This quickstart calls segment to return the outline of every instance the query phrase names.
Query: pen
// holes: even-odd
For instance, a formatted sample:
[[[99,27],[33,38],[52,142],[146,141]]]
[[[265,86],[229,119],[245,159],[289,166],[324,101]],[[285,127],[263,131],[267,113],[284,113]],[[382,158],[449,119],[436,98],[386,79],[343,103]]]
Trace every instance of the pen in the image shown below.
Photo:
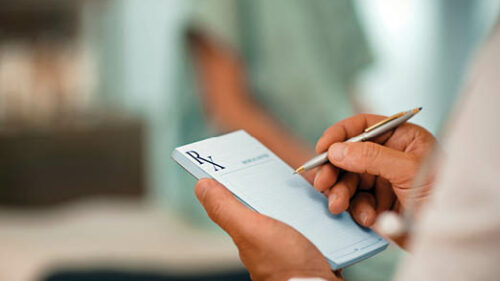
[[[411,118],[423,109],[420,107],[405,112],[401,112],[393,115],[367,128],[360,135],[350,138],[344,142],[362,142],[378,136],[391,130],[402,124]],[[305,163],[300,167],[295,170],[294,174],[298,174],[312,169],[328,162],[328,156],[327,152],[321,154],[316,156],[310,160]]]

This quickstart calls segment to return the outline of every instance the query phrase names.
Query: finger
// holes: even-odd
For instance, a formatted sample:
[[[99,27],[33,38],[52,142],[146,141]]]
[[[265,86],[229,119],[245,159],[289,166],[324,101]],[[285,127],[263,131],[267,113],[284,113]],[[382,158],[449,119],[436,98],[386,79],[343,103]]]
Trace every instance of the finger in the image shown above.
[[[372,188],[374,186],[376,177],[372,175],[365,173],[361,174],[360,175],[360,179],[359,188],[363,190],[368,190]]]
[[[350,210],[352,216],[358,224],[367,227],[371,226],[375,221],[376,217],[375,204],[375,200],[372,194],[365,192],[358,192],[354,197],[351,203]]]
[[[330,189],[335,183],[337,181],[338,177],[339,170],[337,168],[330,164],[325,164],[320,167],[316,173],[316,175],[314,179],[314,185],[313,185],[315,189],[321,192],[323,192]]]
[[[318,168],[314,168],[314,169],[307,171],[301,174],[311,185],[313,185],[316,174],[318,170]]]
[[[434,147],[435,141],[434,137],[426,130],[414,124],[406,122],[400,125],[395,129],[390,139],[387,140],[384,144],[385,146],[401,151],[411,152],[415,154],[425,156],[428,152],[432,151],[431,148]]]
[[[329,205],[329,209],[332,214],[339,214],[344,211],[349,207],[349,203],[350,199],[354,194],[359,181],[358,175],[351,173],[345,173],[339,181],[339,182],[334,185],[330,191],[328,197]]]
[[[356,173],[367,173],[372,175],[384,177],[394,184],[407,183],[416,173],[418,169],[418,161],[410,154],[399,151],[371,142],[365,142],[361,143],[336,143],[329,148],[328,157],[331,163],[339,168]]]
[[[393,205],[392,207],[393,211],[397,213],[401,213],[402,211],[402,207],[403,209],[402,205],[399,200],[396,200]]]
[[[316,151],[318,154],[326,151],[330,145],[334,144],[332,143],[342,142],[352,137],[356,136],[360,134],[368,127],[372,125],[377,123],[386,118],[385,116],[366,114],[359,114],[338,122],[330,127],[324,132],[322,136],[318,141],[316,145]],[[384,134],[378,137],[372,140],[376,142],[382,143],[389,138],[392,133],[392,131]]]
[[[342,276],[342,273],[343,269],[340,269],[332,272],[336,275],[334,276],[340,279],[338,280],[344,280]]]
[[[232,237],[239,235],[248,231],[248,227],[252,225],[251,221],[255,220],[256,213],[245,207],[223,186],[214,180],[208,179],[200,179],[195,186],[195,193],[198,199],[206,211],[209,217]]]
[[[388,180],[385,179],[381,177],[378,177],[376,181],[374,193],[376,201],[376,213],[379,214],[385,211],[390,209],[393,204],[395,197],[394,190],[393,192],[392,187]]]

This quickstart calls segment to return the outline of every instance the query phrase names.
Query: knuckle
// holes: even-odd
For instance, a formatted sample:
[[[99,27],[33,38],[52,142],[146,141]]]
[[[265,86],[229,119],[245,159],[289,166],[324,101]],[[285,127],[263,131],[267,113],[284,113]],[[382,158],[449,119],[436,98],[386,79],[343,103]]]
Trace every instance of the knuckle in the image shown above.
[[[220,218],[223,212],[223,204],[221,204],[221,202],[216,201],[212,201],[210,205],[209,212],[209,213],[212,218],[212,219],[216,220]]]
[[[406,166],[405,171],[402,175],[401,181],[404,182],[412,182],[420,169],[421,165],[420,161],[413,157],[409,156],[404,166],[405,168]]]
[[[359,196],[359,200],[364,203],[365,202],[371,205],[375,205],[375,199],[373,195],[369,192],[360,192],[358,196]]]
[[[414,159],[410,160],[410,169],[413,173],[417,173],[420,169],[421,163],[417,159]]]
[[[215,189],[209,188],[211,189],[209,189],[205,191],[204,200],[204,204],[206,208],[207,212],[212,219],[218,219],[221,215],[222,214],[224,205],[218,197],[216,193],[217,193]]]
[[[380,153],[380,149],[378,145],[374,143],[370,142],[363,143],[361,153],[361,154],[363,158],[374,159],[378,158],[378,157]]]
[[[215,187],[214,189],[214,186],[209,185],[211,186],[205,187],[205,188],[202,200],[206,203],[210,204],[216,197],[214,194],[217,191]]]
[[[406,162],[407,162],[406,165],[411,172],[417,172],[420,168],[421,160],[411,154],[405,154]]]
[[[211,204],[209,215],[211,219],[221,227],[225,229],[228,223],[225,214],[224,203],[217,200]]]

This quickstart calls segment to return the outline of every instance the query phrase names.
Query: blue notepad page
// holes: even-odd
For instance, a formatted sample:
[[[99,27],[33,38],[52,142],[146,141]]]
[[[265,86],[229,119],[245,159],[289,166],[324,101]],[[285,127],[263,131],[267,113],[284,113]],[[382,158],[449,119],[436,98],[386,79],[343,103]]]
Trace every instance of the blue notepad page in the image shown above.
[[[173,159],[196,178],[213,178],[221,183],[246,205],[258,212],[283,222],[294,228],[301,233],[315,245],[327,259],[333,269],[339,269],[371,256],[385,249],[388,243],[374,232],[355,223],[347,212],[337,215],[333,215],[329,212],[327,198],[315,190],[301,175],[293,175],[294,170],[258,141],[244,131],[240,130],[235,132],[197,142],[176,148],[172,154]]]

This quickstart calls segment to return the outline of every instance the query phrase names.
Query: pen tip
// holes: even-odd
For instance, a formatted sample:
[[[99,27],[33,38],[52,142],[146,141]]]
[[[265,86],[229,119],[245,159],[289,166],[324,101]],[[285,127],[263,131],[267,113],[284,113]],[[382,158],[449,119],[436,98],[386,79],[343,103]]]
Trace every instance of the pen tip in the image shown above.
[[[299,174],[305,171],[305,168],[302,166],[300,167],[299,168],[295,170],[293,174]]]
[[[417,108],[416,108],[412,110],[411,109],[412,114],[415,114],[419,112],[423,109],[423,107],[419,107]]]

